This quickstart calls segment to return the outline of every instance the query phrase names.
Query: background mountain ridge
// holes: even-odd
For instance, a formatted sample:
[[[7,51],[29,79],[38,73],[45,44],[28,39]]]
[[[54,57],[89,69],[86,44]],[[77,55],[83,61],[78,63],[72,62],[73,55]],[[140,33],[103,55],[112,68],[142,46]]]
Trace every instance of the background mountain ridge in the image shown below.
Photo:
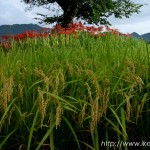
[[[12,25],[1,25],[0,28],[0,36],[14,34],[12,35],[20,34],[28,30],[33,30],[39,32],[43,27],[40,26],[36,24],[14,24]]]
[[[150,33],[141,34],[141,35],[135,32],[134,32],[130,35],[133,37],[139,39],[144,40],[149,43],[150,43]]]

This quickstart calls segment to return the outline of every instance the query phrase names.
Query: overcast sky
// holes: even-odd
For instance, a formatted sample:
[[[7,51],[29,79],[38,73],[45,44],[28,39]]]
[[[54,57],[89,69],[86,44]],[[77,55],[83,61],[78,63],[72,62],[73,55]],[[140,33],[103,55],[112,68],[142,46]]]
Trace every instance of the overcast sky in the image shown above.
[[[16,24],[25,24],[32,23],[37,24],[38,22],[37,20],[33,19],[33,18],[37,17],[36,13],[46,13],[48,12],[44,9],[40,8],[35,8],[31,11],[25,11],[25,8],[28,6],[22,2],[20,1],[22,0],[0,0],[0,25],[4,25],[9,24],[9,25]],[[127,33],[138,32],[136,33],[143,34],[149,32],[150,32],[150,0],[133,0],[134,2],[139,3],[144,3],[148,5],[144,5],[141,9],[141,13],[139,14],[134,14],[128,19],[125,18],[121,19],[116,19],[111,17],[109,20],[114,28],[116,28],[120,30],[120,32]],[[44,26],[44,25],[45,24],[41,25]]]

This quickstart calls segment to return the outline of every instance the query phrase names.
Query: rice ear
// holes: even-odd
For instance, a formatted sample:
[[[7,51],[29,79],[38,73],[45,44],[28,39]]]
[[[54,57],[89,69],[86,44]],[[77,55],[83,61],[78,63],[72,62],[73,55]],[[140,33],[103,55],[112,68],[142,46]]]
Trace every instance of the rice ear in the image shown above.
[[[6,79],[3,81],[3,85],[2,94],[1,95],[3,96],[1,96],[3,100],[2,101],[2,108],[4,111],[7,107],[7,105],[10,101],[12,97],[13,93],[14,80],[13,77],[9,77],[11,78]]]

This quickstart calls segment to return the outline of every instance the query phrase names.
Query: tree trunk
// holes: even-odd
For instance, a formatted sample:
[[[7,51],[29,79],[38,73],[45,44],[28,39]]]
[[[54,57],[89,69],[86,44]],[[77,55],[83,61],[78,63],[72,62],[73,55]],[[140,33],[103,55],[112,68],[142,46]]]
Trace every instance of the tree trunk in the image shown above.
[[[72,20],[73,22],[74,16],[76,16],[77,10],[77,4],[75,0],[73,1],[75,2],[69,1],[71,0],[66,0],[66,2],[64,2],[61,0],[56,0],[56,1],[63,10],[64,12],[63,17],[58,20],[62,26],[62,27],[67,28],[70,22],[71,24]]]

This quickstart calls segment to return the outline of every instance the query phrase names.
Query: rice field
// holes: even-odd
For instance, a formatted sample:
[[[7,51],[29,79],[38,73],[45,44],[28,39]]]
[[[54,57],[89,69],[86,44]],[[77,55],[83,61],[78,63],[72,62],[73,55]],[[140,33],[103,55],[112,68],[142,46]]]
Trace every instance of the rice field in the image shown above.
[[[72,35],[68,35],[50,36],[46,38],[32,39],[28,38],[23,41],[11,41],[11,45],[10,49],[6,51],[3,47],[0,47],[0,149],[5,150],[95,150],[111,149],[126,150],[137,147],[133,146],[116,145],[111,142],[146,142],[150,141],[150,132],[149,128],[150,124],[150,105],[149,101],[150,97],[150,46],[143,41],[133,39],[129,37],[119,36],[112,34],[108,34],[97,38],[85,33],[79,32],[76,36]],[[143,150],[147,150],[148,146],[145,145],[140,147]],[[104,143],[110,141],[111,145]]]

